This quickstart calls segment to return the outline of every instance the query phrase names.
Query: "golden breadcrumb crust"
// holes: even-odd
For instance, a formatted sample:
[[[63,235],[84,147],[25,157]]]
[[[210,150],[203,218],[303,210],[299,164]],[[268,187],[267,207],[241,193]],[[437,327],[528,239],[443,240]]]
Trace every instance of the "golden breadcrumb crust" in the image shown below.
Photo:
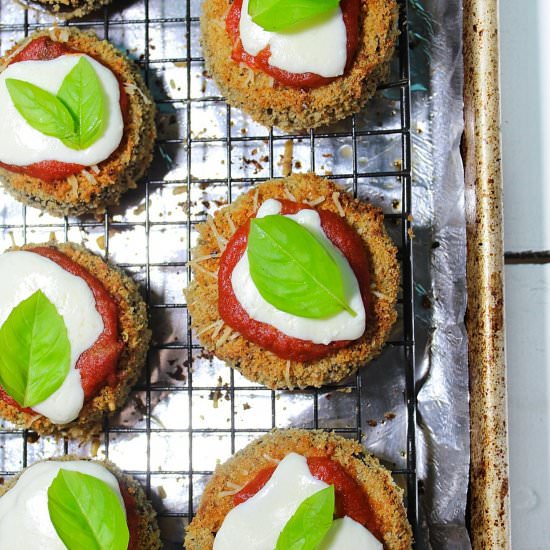
[[[313,174],[296,174],[284,179],[272,180],[259,185],[240,197],[232,204],[219,210],[210,222],[197,225],[199,240],[193,251],[192,266],[194,277],[186,293],[193,326],[202,345],[251,380],[272,388],[318,387],[343,380],[379,353],[397,317],[395,307],[400,280],[395,247],[384,229],[382,210],[353,198],[332,182]],[[342,208],[347,222],[358,232],[364,243],[369,257],[372,295],[372,308],[367,313],[367,327],[363,336],[348,346],[334,352],[322,359],[305,362],[287,361],[249,341],[223,324],[218,311],[218,282],[219,254],[235,230],[255,214],[259,206],[267,199],[288,199],[290,195],[299,203],[324,198],[317,208],[339,213],[338,204]],[[215,226],[218,237],[213,232]]]
[[[135,500],[137,513],[139,518],[138,529],[138,550],[160,550],[162,547],[159,530],[156,519],[156,513],[151,504],[148,500],[140,484],[132,477],[123,473],[120,469],[111,462],[107,460],[94,460],[71,455],[58,457],[54,457],[38,462],[53,461],[65,461],[84,460],[97,463],[107,469],[121,482],[127,487],[128,491]],[[0,498],[11,489],[14,487],[24,470],[11,479],[5,484],[0,486]]]
[[[41,11],[48,11],[58,18],[68,20],[82,17],[110,3],[112,0],[16,0],[16,2],[26,8]]]
[[[117,205],[122,194],[136,186],[136,181],[140,179],[151,163],[156,136],[155,119],[155,104],[138,70],[126,56],[107,41],[101,41],[93,32],[83,32],[71,26],[36,32],[12,48],[0,62],[0,71],[27,44],[38,37],[47,36],[68,46],[93,57],[109,68],[123,84],[128,96],[129,112],[120,146],[109,158],[94,167],[88,167],[83,171],[66,179],[47,182],[27,175],[15,173],[0,167],[0,180],[8,191],[17,199],[26,204],[46,211],[54,215],[81,215],[89,212],[101,217],[107,207]]]
[[[230,104],[248,113],[253,119],[266,126],[277,126],[286,131],[296,131],[328,125],[360,111],[376,90],[378,84],[387,78],[398,32],[398,7],[395,0],[362,0],[362,4],[359,46],[351,68],[341,77],[324,86],[308,90],[297,89],[274,82],[273,78],[263,72],[254,70],[243,64],[239,64],[231,59],[232,41],[225,28],[225,18],[232,0],[204,0],[201,21],[202,44],[207,69],[211,73],[219,88]]]
[[[291,429],[287,430],[276,430],[254,441],[222,465],[217,467],[213,476],[205,488],[196,516],[188,527],[185,543],[186,550],[212,550],[215,534],[220,528],[227,514],[233,507],[232,489],[242,487],[255,478],[262,469],[274,465],[276,460],[280,460],[293,451],[305,457],[328,456],[341,465],[360,485],[368,498],[370,506],[381,530],[385,550],[406,550],[412,547],[412,531],[407,519],[403,501],[402,491],[394,482],[389,471],[379,464],[378,459],[368,454],[359,443],[328,432],[317,430],[313,431]]]
[[[100,281],[115,301],[119,310],[119,338],[125,344],[117,366],[118,383],[114,387],[106,386],[101,389],[96,396],[85,402],[78,418],[73,422],[62,425],[54,424],[38,413],[26,413],[0,399],[0,416],[20,426],[30,429],[42,435],[66,436],[87,441],[101,432],[104,413],[112,414],[124,404],[131,388],[135,383],[145,363],[151,335],[148,325],[147,308],[139,292],[137,285],[123,272],[81,246],[71,243],[58,244],[54,243],[45,244],[32,244],[21,247],[14,247],[9,250],[27,250],[40,246],[46,246],[58,250],[85,269]]]

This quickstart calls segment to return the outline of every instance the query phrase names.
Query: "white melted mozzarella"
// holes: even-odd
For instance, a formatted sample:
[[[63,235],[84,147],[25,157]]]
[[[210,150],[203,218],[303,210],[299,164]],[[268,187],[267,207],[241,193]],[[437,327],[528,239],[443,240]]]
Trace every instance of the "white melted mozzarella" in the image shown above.
[[[332,13],[313,26],[290,32],[279,33],[266,31],[261,27],[253,22],[248,12],[249,0],[244,0],[242,6],[239,30],[243,47],[246,52],[254,56],[269,45],[271,54],[269,64],[274,67],[291,73],[298,74],[310,72],[325,77],[337,77],[344,73],[347,60],[347,33],[340,6]]]
[[[329,318],[315,319],[300,317],[280,310],[268,303],[261,295],[251,278],[247,250],[243,255],[232,272],[232,287],[236,297],[243,308],[252,319],[269,324],[288,336],[321,344],[342,340],[353,340],[361,337],[365,330],[365,310],[358,282],[347,260],[340,250],[332,244],[322,229],[319,214],[314,210],[304,209],[293,215],[287,216],[305,227],[321,239],[329,252],[340,267],[343,275],[346,297],[351,308],[357,315],[353,316],[345,310]],[[273,199],[269,199],[262,204],[256,216],[259,218],[280,213],[281,203]]]
[[[60,469],[76,471],[93,476],[107,483],[116,493],[125,512],[124,503],[116,477],[100,464],[79,460],[75,461],[48,461],[35,464],[22,473],[16,484],[0,498],[0,550],[28,549],[39,550],[67,550],[65,546],[57,534],[49,516],[48,507],[47,491]]]
[[[281,531],[303,501],[310,496],[329,486],[312,476],[305,457],[292,452],[281,461],[270,479],[262,489],[248,500],[232,509],[227,515],[214,541],[214,550],[234,550],[238,548],[249,550],[274,550]]]
[[[107,68],[89,56],[74,54],[67,54],[55,59],[40,61],[36,60],[19,62],[8,66],[0,75],[0,162],[18,166],[24,166],[44,161],[56,161],[91,166],[106,160],[118,148],[123,136],[124,126],[120,103],[120,94],[119,83],[115,75]],[[79,61],[81,57],[85,57],[91,63],[101,82],[108,104],[108,122],[102,136],[87,149],[77,151],[66,146],[59,139],[43,134],[29,125],[18,111],[11,99],[5,82],[7,78],[12,78],[27,81],[54,94],[58,92],[65,77]]]
[[[14,251],[0,255],[0,326],[2,326],[14,308],[40,289],[55,306],[65,322],[71,349],[71,362],[69,372],[61,387],[43,402],[33,407],[36,412],[46,417],[55,424],[64,424],[77,418],[84,403],[84,394],[79,370],[75,367],[81,354],[93,345],[105,328],[101,315],[97,312],[95,299],[90,288],[83,279],[68,272],[49,259],[32,252],[24,251]]]
[[[363,550],[383,550],[383,545],[365,527],[351,518],[346,516],[333,522],[331,528],[319,546],[317,550],[349,550],[355,548]]]

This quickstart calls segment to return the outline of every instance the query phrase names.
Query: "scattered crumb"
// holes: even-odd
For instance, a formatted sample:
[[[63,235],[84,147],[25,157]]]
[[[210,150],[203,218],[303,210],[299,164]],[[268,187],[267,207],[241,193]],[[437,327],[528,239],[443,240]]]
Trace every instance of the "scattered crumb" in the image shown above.
[[[293,156],[293,141],[289,139],[285,141],[284,148],[284,152],[281,160],[282,172],[282,176],[286,177],[290,176],[292,172]]]

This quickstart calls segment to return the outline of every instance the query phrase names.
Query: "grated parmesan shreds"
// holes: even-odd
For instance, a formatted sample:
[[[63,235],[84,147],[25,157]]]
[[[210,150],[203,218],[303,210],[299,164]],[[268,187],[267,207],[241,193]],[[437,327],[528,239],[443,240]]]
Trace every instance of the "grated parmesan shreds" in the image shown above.
[[[210,271],[204,268],[204,267],[192,260],[186,263],[191,266],[195,269],[202,272],[203,273],[208,275],[217,280],[218,272],[216,271]]]
[[[86,170],[82,170],[82,174],[91,185],[97,185],[97,181],[93,175]]]
[[[227,243],[227,239],[226,239],[219,233],[214,221],[214,220],[211,215],[208,215],[207,220],[207,222],[210,227],[211,228],[218,243],[218,245],[221,251],[223,251]]]
[[[319,197],[316,197],[318,198],[310,200],[305,200],[304,202],[309,205],[309,206],[314,207],[324,202],[325,201],[325,197],[323,196]]]
[[[225,214],[232,234],[234,234],[236,231],[236,227],[232,219],[231,215],[227,210]]]
[[[257,187],[253,196],[253,203],[254,211],[257,212],[258,210],[258,202],[259,190]]]
[[[254,71],[252,69],[245,65],[241,63],[241,69],[245,70],[246,76],[245,84],[248,88],[249,84],[254,83],[255,75]]]
[[[95,174],[99,174],[100,173],[100,169],[99,166],[95,165],[91,165],[90,168]]]
[[[68,42],[69,38],[69,33],[68,29],[64,28],[60,29],[59,28],[58,37],[59,41],[64,42]]]
[[[345,217],[345,212],[341,204],[339,199],[340,193],[338,192],[333,192],[332,195],[332,199],[337,209],[340,216],[341,217]]]
[[[229,481],[225,484],[229,487],[229,489],[219,492],[218,495],[220,497],[232,496],[240,492],[244,487],[245,486],[239,486]]]
[[[205,327],[204,328],[197,332],[197,336],[199,336],[215,328],[223,326],[223,320],[219,320]],[[218,331],[219,333],[219,328]]]
[[[294,195],[285,187],[284,188],[284,193],[288,199],[292,201],[293,202],[297,202],[297,201]]]
[[[216,347],[219,347],[226,343],[231,333],[233,332],[231,327],[226,327],[220,338],[216,344]]]
[[[188,261],[189,264],[196,263],[213,259],[220,257],[222,255],[219,253],[214,253],[207,255],[196,258],[193,258],[189,263]]]
[[[229,337],[228,341],[232,341],[239,337],[241,333],[235,332]]]
[[[375,290],[371,290],[371,293],[376,297],[380,299],[388,300],[388,297],[384,294],[380,292]]]
[[[292,383],[291,384],[290,371],[291,364],[290,360],[287,360],[285,370],[285,379],[287,386],[287,387],[290,391],[294,389]]]
[[[212,335],[213,338],[216,339],[224,325],[223,319],[219,321]]]
[[[270,456],[269,454],[265,453],[263,454],[263,458],[271,462],[273,462],[279,464],[280,462],[280,460]]]
[[[145,103],[145,104],[150,105],[151,101],[146,95],[139,87],[134,84],[130,83],[125,83],[124,86],[125,91],[129,94],[132,95],[137,91]]]
[[[68,183],[71,185],[72,191],[72,192],[76,198],[78,195],[78,181],[75,175],[70,175],[67,179]]]

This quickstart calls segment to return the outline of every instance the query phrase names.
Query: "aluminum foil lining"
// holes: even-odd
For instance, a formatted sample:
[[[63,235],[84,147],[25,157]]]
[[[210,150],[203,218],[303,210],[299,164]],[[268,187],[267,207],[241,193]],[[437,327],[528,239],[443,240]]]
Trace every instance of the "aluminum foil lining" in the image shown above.
[[[87,17],[83,26],[107,37],[136,60],[149,61],[148,82],[159,102],[158,124],[161,138],[147,183],[129,194],[103,223],[90,218],[62,220],[21,205],[0,189],[0,249],[17,243],[73,240],[122,265],[142,284],[150,306],[154,342],[146,372],[124,410],[109,424],[107,433],[99,442],[82,446],[18,431],[5,422],[0,427],[0,469],[6,478],[36,460],[63,453],[106,456],[142,481],[158,510],[165,548],[180,548],[189,514],[197,507],[202,489],[215,465],[273,426],[334,428],[350,438],[361,432],[365,446],[395,470],[406,468],[406,416],[403,348],[390,345],[357,377],[327,391],[273,392],[251,383],[202,351],[191,333],[183,292],[187,284],[189,251],[196,239],[195,224],[261,179],[282,175],[286,139],[276,130],[271,151],[268,131],[236,109],[227,109],[200,58],[198,21],[200,1],[178,2],[148,1],[149,24],[145,25],[145,2],[115,1],[106,24],[102,13]],[[426,0],[424,8],[415,0],[411,4],[412,78],[413,194],[418,416],[417,433],[421,523],[417,538],[418,548],[469,548],[464,518],[468,480],[468,383],[465,327],[465,233],[462,165],[459,152],[462,119],[461,2]],[[355,146],[358,171],[371,174],[398,171],[402,158],[400,134],[379,134],[352,138],[350,120],[331,128],[342,133],[341,137],[317,137],[312,155],[310,135],[293,139],[293,170],[338,176],[352,173]],[[398,176],[377,175],[357,178],[357,193],[391,214],[400,213],[402,181]],[[356,122],[356,129],[389,129],[401,126],[399,104],[391,90],[382,90]],[[0,42],[2,53],[25,35],[23,9],[9,0],[0,0]],[[28,11],[30,26],[52,26],[53,19],[46,15]],[[403,333],[402,313],[390,340],[399,340]],[[399,242],[399,227],[388,219],[388,232]],[[338,182],[353,189],[353,177],[335,177]],[[258,136],[250,141],[238,140],[243,136]]]

